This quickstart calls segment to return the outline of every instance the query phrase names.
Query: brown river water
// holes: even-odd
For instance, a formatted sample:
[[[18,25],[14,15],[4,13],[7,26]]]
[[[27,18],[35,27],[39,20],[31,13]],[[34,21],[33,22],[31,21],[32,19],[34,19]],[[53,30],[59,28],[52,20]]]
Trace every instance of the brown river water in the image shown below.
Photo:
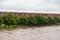
[[[10,30],[11,31],[6,30],[0,31],[0,40],[60,40],[60,26],[48,26],[46,27],[42,27],[32,28],[22,29]]]

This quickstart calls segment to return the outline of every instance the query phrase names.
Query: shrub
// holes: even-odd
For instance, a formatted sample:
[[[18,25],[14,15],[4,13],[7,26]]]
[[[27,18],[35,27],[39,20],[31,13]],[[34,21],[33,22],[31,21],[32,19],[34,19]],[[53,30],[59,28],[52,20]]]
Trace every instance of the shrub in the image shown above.
[[[28,25],[36,25],[37,23],[37,21],[35,17],[34,16],[30,16],[26,18],[28,19]]]
[[[47,22],[49,24],[55,24],[55,22],[54,18],[50,17],[48,17]]]
[[[35,17],[37,21],[37,25],[39,25],[46,24],[46,19],[44,17],[37,15],[33,16]]]
[[[28,24],[28,20],[27,17],[21,16],[23,17],[18,18],[18,25],[27,25]]]
[[[54,17],[55,24],[56,24],[60,23],[60,18],[56,17]]]
[[[0,25],[3,24],[3,20],[1,16],[0,17]]]
[[[14,16],[12,14],[8,14],[8,15],[3,16],[3,23],[7,25],[16,25],[17,23]]]
[[[0,27],[1,28],[5,28],[5,24],[1,24]]]

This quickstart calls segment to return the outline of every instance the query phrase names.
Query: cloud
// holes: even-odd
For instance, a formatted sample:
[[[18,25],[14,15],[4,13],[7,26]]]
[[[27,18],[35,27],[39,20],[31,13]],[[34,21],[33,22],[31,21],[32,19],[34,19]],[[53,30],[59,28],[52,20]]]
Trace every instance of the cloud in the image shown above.
[[[0,6],[1,4],[0,10],[4,10],[13,11],[31,11],[36,12],[34,11],[39,12],[60,12],[60,0],[0,0]]]

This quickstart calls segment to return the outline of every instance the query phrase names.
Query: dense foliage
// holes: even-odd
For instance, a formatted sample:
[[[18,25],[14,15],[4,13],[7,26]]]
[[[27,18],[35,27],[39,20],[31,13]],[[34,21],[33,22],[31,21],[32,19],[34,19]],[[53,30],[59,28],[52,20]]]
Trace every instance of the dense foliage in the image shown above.
[[[46,18],[38,15],[32,16],[18,16],[20,17],[16,16],[11,15],[13,14],[7,14],[9,15],[1,16],[0,17],[0,28],[4,28],[5,27],[6,28],[17,27],[17,25],[22,25],[23,27],[23,25],[27,26],[25,25],[30,26],[37,26],[42,25],[55,24],[60,24],[60,18],[56,17],[52,17],[54,18],[50,17]]]

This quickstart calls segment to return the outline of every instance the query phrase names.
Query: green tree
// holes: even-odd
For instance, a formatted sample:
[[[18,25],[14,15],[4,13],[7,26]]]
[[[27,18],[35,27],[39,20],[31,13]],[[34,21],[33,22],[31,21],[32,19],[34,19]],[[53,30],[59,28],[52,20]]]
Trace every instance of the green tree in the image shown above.
[[[16,19],[15,16],[12,15],[12,14],[8,14],[4,16],[3,15],[3,20],[4,24],[9,25],[16,25],[17,23],[15,19]]]
[[[55,24],[60,23],[60,18],[56,17],[54,17]]]
[[[46,18],[43,17],[38,15],[35,15],[35,17],[37,21],[37,25],[47,24],[46,23]]]
[[[47,22],[48,20],[48,24],[55,24],[54,18],[48,17]]]
[[[27,17],[23,16],[19,18],[18,19],[18,25],[27,25],[28,24],[28,20]]]
[[[1,15],[0,18],[0,25],[3,24],[3,20]]]
[[[37,21],[34,16],[31,16],[27,17],[28,21],[28,25],[36,25],[37,23]]]

